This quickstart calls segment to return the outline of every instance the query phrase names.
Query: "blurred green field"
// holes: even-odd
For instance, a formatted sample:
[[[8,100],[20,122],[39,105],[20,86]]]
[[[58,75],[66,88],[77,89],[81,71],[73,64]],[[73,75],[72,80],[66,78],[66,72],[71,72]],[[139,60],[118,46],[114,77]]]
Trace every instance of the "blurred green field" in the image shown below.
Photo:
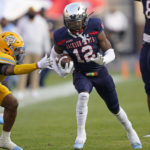
[[[42,102],[19,109],[17,119],[13,129],[11,139],[26,150],[72,150],[72,149],[76,135],[76,124],[75,111],[77,95],[72,95],[71,97],[67,97],[58,99],[51,101]],[[108,111],[104,103],[95,91],[94,89],[90,97],[89,106],[89,110],[87,122],[86,126],[87,134],[87,140],[85,145],[84,150],[128,150],[132,149],[127,138],[124,130],[113,115]],[[134,127],[138,133],[141,139],[143,146],[143,150],[150,150],[150,138],[144,138],[142,137],[150,131],[150,118],[147,106],[146,97],[141,79],[132,78],[124,82],[116,84],[116,87],[121,106],[125,109]]]

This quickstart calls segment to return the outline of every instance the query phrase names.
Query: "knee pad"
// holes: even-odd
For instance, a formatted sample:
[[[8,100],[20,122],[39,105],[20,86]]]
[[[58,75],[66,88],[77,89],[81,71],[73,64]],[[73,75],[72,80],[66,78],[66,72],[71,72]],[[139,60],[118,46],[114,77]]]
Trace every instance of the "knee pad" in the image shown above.
[[[79,94],[78,97],[78,101],[81,106],[87,105],[89,97],[89,93],[83,92]]]
[[[117,114],[119,111],[119,104],[115,104],[115,105],[108,106],[109,110],[114,114]]]

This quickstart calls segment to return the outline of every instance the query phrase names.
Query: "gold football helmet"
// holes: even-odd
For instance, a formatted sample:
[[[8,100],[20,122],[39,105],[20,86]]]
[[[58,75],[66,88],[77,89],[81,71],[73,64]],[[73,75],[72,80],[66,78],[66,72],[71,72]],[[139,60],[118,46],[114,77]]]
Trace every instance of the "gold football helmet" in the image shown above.
[[[19,35],[13,32],[4,32],[0,34],[0,52],[2,52],[11,56],[14,58],[17,64],[22,63],[25,55],[25,50],[23,41]]]

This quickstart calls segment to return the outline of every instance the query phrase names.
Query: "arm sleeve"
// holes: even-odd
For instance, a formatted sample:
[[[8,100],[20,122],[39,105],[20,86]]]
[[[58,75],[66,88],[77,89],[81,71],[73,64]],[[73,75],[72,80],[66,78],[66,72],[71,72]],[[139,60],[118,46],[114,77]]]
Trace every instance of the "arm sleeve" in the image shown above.
[[[108,49],[104,54],[104,63],[107,64],[111,62],[115,59],[115,56],[114,49],[110,48],[112,49]]]
[[[58,54],[57,54],[54,48],[54,46],[51,50],[51,56],[50,56],[53,61],[53,68],[57,74],[61,77],[65,77],[67,75],[65,73],[61,72],[61,71],[58,66],[56,62],[56,57],[60,55]]]
[[[18,75],[23,74],[27,74],[37,69],[38,69],[37,66],[37,64],[35,63],[31,64],[26,64],[16,65],[14,68],[14,74]]]

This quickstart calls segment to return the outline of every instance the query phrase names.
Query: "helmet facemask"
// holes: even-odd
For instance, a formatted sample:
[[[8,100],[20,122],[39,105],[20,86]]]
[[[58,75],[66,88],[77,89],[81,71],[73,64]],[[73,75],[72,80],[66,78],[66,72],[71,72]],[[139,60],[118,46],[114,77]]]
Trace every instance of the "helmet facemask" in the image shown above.
[[[19,64],[23,63],[23,62],[25,55],[25,48],[23,47],[10,46],[10,48],[13,52],[14,55],[13,56],[15,59],[17,64]]]

